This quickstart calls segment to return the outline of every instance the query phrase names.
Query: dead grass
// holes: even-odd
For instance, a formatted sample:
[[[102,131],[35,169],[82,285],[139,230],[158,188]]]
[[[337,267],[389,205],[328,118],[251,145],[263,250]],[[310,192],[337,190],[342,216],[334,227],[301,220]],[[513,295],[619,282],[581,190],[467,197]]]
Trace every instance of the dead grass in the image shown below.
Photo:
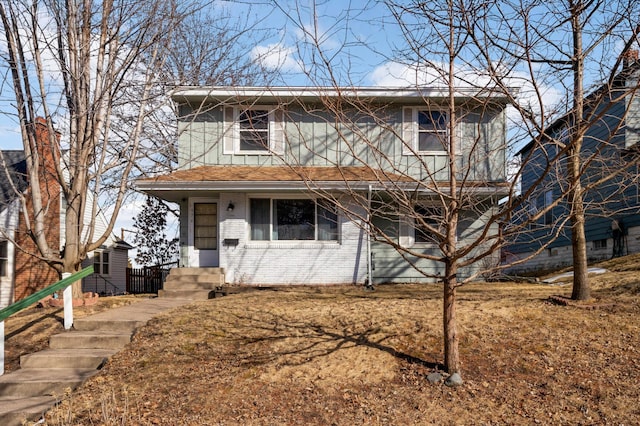
[[[640,329],[638,296],[640,280],[637,270],[621,266],[621,271],[592,277],[594,301],[602,307],[590,310],[549,303],[549,295],[569,295],[571,286],[501,283],[478,283],[461,288],[458,295],[459,334],[464,384],[456,389],[426,381],[427,374],[442,369],[441,286],[407,285],[381,286],[371,293],[355,287],[298,288],[240,294],[198,303],[155,319],[137,333],[132,344],[112,358],[102,371],[69,396],[46,417],[49,425],[128,424],[161,425],[388,424],[398,425],[457,424],[636,424],[640,415]]]

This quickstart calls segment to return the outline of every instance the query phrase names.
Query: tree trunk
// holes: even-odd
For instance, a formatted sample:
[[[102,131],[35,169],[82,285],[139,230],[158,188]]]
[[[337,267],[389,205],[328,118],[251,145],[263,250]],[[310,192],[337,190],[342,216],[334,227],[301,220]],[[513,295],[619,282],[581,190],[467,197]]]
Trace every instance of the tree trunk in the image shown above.
[[[582,46],[582,38],[583,24],[580,19],[584,9],[582,0],[578,0],[569,3],[572,11],[573,46],[573,112],[574,116],[573,133],[571,140],[571,148],[568,153],[568,168],[569,180],[571,187],[569,194],[570,214],[572,228],[573,271],[574,269],[572,299],[577,300],[585,300],[589,298],[590,294],[587,270],[587,256],[585,230],[584,194],[581,182],[581,155],[585,132],[584,113],[584,90],[583,86],[584,74],[584,54]]]
[[[460,373],[459,350],[459,339],[457,334],[456,311],[456,303],[455,305],[457,281],[455,265],[447,262],[446,267],[446,275],[443,287],[443,315],[444,337],[444,359],[445,369],[449,374]]]
[[[76,280],[72,285],[72,295],[73,299],[79,299],[83,298],[82,284],[82,280]],[[79,272],[79,268],[74,268],[77,270],[69,271],[72,274]]]
[[[571,299],[576,300],[586,300],[590,298],[590,289],[588,279],[587,250],[586,247],[584,206],[580,186],[575,191],[577,194],[572,193],[571,205],[572,207],[572,218],[571,216],[572,228],[573,272],[573,286]]]

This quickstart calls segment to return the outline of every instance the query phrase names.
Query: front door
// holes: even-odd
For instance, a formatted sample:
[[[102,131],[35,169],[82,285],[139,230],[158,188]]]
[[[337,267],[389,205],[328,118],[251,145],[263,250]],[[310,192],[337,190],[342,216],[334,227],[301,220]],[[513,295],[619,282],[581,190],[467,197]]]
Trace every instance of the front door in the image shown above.
[[[190,214],[191,213],[190,224],[191,222],[190,266],[195,267],[215,267],[219,266],[218,236],[218,203],[209,201],[200,201],[194,200],[191,204]]]

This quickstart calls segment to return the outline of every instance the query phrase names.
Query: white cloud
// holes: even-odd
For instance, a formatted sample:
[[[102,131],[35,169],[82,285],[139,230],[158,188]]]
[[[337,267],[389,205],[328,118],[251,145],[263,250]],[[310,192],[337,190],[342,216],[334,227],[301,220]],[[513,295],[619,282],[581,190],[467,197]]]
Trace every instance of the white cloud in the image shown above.
[[[448,64],[434,63],[429,65],[405,64],[394,62],[387,62],[373,69],[368,79],[376,86],[391,87],[447,87],[447,80]],[[562,92],[553,87],[546,85],[534,86],[531,77],[525,74],[514,72],[505,79],[509,86],[518,90],[517,99],[520,105],[539,114],[541,113],[541,101],[546,115],[555,110],[563,99]],[[454,81],[456,87],[460,88],[483,87],[492,87],[492,79],[484,71],[456,65]],[[515,110],[511,107],[510,114],[516,114]],[[516,119],[513,115],[511,118]]]
[[[423,86],[440,87],[448,87],[448,65],[440,63],[434,63],[429,65],[415,64],[404,64],[396,62],[387,62],[375,68],[371,74],[370,79],[376,86],[399,87]],[[490,83],[490,78],[481,72],[468,67],[455,66],[455,71],[454,83],[457,88],[471,87],[483,87]]]
[[[302,70],[302,66],[294,57],[295,50],[291,47],[287,47],[280,43],[276,43],[263,46],[255,46],[250,53],[252,59],[268,69],[286,72],[298,72]]]

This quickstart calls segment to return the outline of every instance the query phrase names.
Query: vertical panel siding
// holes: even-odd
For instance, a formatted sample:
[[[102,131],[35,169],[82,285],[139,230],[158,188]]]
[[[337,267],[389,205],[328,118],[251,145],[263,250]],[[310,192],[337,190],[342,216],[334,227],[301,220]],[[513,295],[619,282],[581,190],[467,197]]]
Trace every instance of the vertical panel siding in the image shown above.
[[[446,180],[448,176],[448,155],[427,155],[418,157],[403,154],[402,131],[402,106],[388,107],[384,117],[375,118],[355,113],[349,116],[350,123],[336,123],[336,119],[328,113],[320,111],[306,112],[300,107],[290,106],[285,113],[285,161],[292,164],[323,166],[337,164],[344,166],[358,166],[369,165],[389,170],[397,168],[410,174],[418,179],[424,179],[431,175],[437,180]],[[187,168],[203,165],[276,165],[282,163],[278,156],[264,155],[225,154],[222,138],[223,128],[222,108],[214,108],[193,117],[194,111],[182,106],[179,111],[184,115],[179,124],[180,135],[179,139],[180,167]],[[463,168],[462,172],[474,179],[486,178],[491,181],[504,180],[504,147],[505,143],[504,114],[500,111],[476,111],[472,113],[461,114],[462,119],[456,132],[462,150],[459,161]]]

